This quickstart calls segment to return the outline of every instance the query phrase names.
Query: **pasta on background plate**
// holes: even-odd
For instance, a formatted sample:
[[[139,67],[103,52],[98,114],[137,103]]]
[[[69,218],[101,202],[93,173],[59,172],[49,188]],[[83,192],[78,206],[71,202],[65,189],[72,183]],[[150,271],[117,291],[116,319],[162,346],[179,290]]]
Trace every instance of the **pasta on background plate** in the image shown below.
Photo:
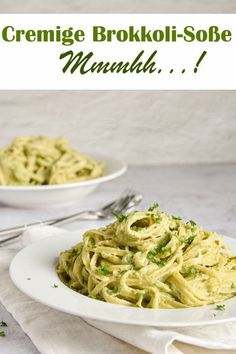
[[[178,217],[168,215],[158,209],[159,205],[155,204],[146,211],[134,211],[124,215],[116,215],[117,220],[105,227],[87,231],[83,236],[83,241],[66,251],[60,254],[57,267],[57,272],[60,278],[67,286],[81,294],[100,300],[115,304],[148,308],[177,308],[201,306],[218,302],[230,298],[236,294],[236,259],[230,250],[223,242],[223,237],[214,232],[204,231],[202,227],[198,227],[194,221],[184,222]]]
[[[103,163],[99,163],[88,156],[84,155],[70,147],[68,140],[62,137],[53,138],[42,136],[35,137],[33,136],[22,136],[14,139],[11,145],[0,150],[0,185],[6,185],[10,186],[19,185],[46,185],[70,183],[77,182],[97,178],[104,175],[105,167]]]

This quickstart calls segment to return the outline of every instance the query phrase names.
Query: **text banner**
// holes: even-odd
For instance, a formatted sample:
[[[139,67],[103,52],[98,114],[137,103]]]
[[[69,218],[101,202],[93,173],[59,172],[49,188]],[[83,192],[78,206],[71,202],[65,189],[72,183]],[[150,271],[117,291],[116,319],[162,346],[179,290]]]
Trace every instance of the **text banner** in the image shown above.
[[[0,14],[0,21],[0,89],[114,89],[162,89],[236,89],[236,14],[230,14]]]

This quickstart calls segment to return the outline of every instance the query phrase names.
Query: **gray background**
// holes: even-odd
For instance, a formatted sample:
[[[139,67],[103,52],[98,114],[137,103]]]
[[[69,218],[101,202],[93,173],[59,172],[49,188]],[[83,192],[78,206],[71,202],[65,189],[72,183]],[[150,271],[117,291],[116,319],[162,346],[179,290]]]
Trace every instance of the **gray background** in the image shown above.
[[[45,91],[37,92],[33,91],[15,92],[0,92],[0,125],[1,145],[7,144],[13,136],[28,134],[63,135],[67,136],[75,146],[86,152],[94,151],[111,154],[120,158],[131,164],[155,164],[217,162],[231,162],[236,160],[236,121],[235,117],[236,105],[236,91],[184,91],[180,92],[174,91],[71,91]]]
[[[131,164],[170,164],[228,162],[236,162],[236,121],[235,117],[236,105],[236,91],[96,91],[24,91],[20,92],[8,91],[1,91],[0,96],[0,146],[7,144],[15,135],[30,134],[65,135],[70,139],[74,146],[86,152],[93,152],[108,153],[121,158]],[[0,12],[85,12],[174,12],[224,12],[233,13],[236,9],[236,0],[229,0],[110,0],[49,0],[45,1],[25,0],[20,1],[6,0],[0,0]]]

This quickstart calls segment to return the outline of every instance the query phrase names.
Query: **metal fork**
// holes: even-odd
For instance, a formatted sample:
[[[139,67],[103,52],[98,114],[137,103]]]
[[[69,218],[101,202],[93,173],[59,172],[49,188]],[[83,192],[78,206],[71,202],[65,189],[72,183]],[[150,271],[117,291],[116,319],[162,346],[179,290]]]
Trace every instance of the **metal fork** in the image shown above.
[[[0,240],[0,246],[6,242],[10,241],[19,237],[26,228],[26,227],[30,227],[40,225],[52,225],[56,226],[61,225],[78,220],[82,219],[87,220],[92,220],[105,219],[111,217],[113,212],[120,214],[128,210],[141,202],[142,198],[142,195],[131,190],[126,190],[118,199],[112,202],[100,209],[95,211],[82,211],[72,215],[66,217],[55,219],[48,220],[41,222],[37,222],[29,224],[2,230],[0,232],[0,237],[7,237]]]

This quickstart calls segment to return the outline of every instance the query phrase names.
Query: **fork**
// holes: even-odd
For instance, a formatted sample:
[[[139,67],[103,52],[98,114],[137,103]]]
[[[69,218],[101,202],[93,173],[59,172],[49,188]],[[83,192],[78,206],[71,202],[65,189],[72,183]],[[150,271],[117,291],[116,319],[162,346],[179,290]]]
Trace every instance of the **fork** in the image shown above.
[[[0,233],[0,237],[6,237],[0,241],[0,245],[12,240],[18,238],[26,228],[39,225],[52,225],[56,226],[61,225],[78,220],[92,220],[105,219],[111,217],[113,212],[119,214],[127,211],[136,205],[140,203],[143,198],[142,195],[132,190],[125,190],[121,196],[116,200],[95,211],[90,210],[86,211],[82,211],[66,217],[56,219],[52,219],[41,222],[37,222],[29,224],[1,230]]]

